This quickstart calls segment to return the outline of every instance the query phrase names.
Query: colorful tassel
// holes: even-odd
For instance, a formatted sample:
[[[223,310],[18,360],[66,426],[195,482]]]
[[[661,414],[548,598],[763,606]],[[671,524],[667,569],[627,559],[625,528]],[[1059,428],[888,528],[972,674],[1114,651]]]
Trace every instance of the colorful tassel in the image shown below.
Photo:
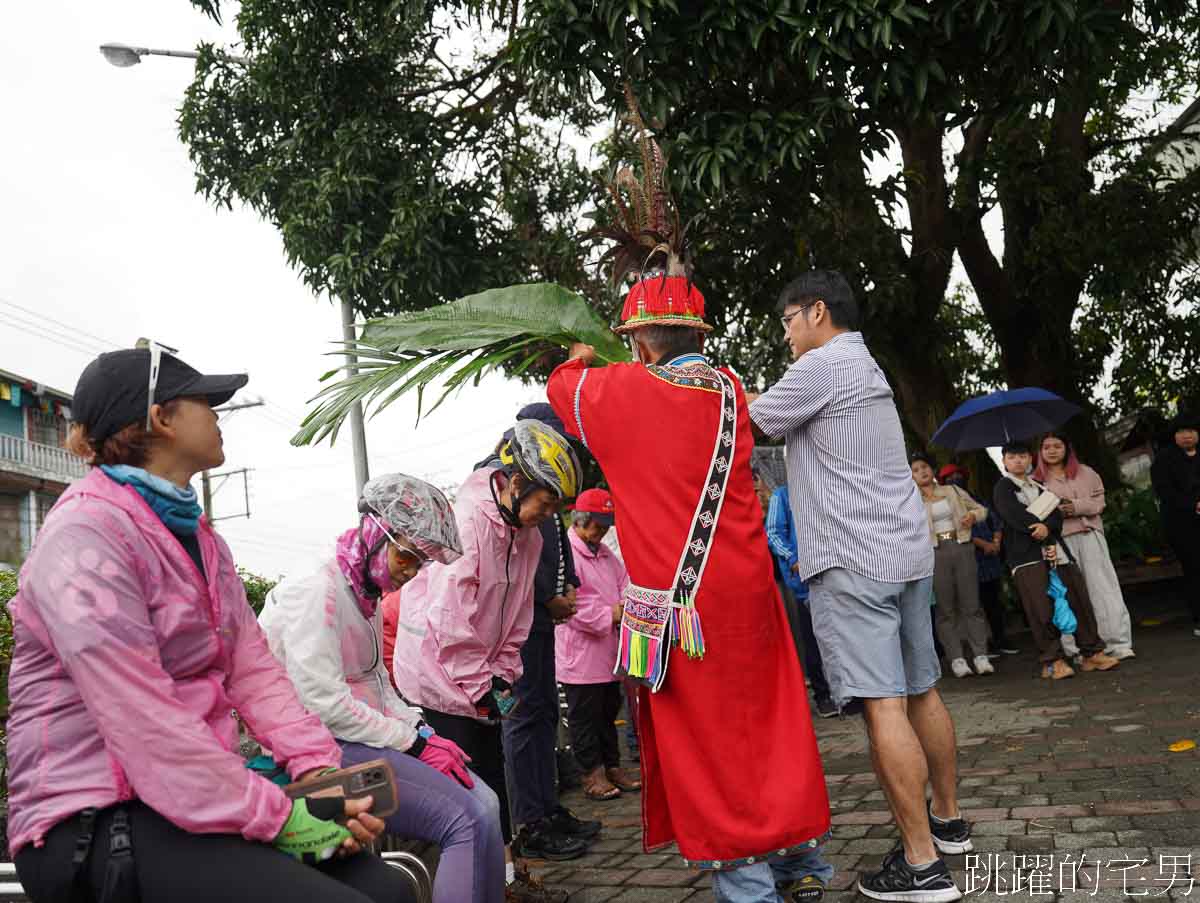
[[[703,659],[705,647],[699,614],[690,598],[685,598],[682,605],[672,607],[672,625],[675,644],[691,659]]]

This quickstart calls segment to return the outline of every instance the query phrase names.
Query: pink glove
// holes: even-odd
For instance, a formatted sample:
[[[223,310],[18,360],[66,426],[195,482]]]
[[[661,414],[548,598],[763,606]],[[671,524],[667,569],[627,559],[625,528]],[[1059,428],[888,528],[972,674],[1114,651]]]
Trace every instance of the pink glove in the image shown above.
[[[473,787],[473,780],[465,765],[472,761],[457,744],[450,740],[434,734],[426,738],[426,744],[418,756],[421,761],[444,774],[453,778],[468,789]]]

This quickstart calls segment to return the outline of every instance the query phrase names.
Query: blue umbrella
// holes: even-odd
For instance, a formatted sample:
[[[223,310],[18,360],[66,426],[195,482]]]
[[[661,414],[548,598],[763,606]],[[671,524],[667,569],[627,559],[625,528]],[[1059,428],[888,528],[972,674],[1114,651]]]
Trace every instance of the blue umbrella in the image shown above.
[[[932,438],[933,443],[961,451],[990,447],[1028,438],[1057,428],[1081,410],[1078,406],[1044,389],[1032,387],[996,392],[966,401],[942,424]]]

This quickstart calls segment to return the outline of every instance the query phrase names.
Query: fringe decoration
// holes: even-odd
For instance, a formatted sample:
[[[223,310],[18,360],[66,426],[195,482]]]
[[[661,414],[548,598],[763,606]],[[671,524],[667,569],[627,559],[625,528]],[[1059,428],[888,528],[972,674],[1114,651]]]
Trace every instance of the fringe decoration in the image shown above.
[[[683,604],[672,606],[671,614],[674,643],[691,659],[702,659],[705,652],[705,646],[699,613],[690,596],[684,599]]]
[[[665,678],[670,648],[678,646],[689,659],[698,660],[704,657],[705,645],[699,612],[689,596],[683,603],[670,603],[660,628],[660,635],[652,635],[644,630],[654,631],[658,625],[630,615],[628,608],[622,620],[615,673],[618,677],[630,677],[644,683],[656,692]]]

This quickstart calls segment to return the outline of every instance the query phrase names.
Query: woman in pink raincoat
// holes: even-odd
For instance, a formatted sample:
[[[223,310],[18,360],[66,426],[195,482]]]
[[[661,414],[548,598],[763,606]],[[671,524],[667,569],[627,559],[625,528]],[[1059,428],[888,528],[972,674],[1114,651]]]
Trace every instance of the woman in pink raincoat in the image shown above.
[[[453,740],[471,757],[473,770],[494,790],[501,800],[501,825],[506,846],[512,840],[499,721],[513,703],[511,689],[521,672],[520,648],[528,636],[533,616],[533,582],[542,542],[537,526],[578,490],[580,467],[565,438],[538,421],[522,420],[500,450],[500,466],[477,469],[459,488],[454,508],[463,548],[463,556],[451,564],[426,568],[402,590],[393,664],[395,683],[405,698],[422,707],[426,721],[442,736]]]
[[[303,708],[284,670],[274,659],[250,609],[228,548],[201,516],[190,479],[225,460],[214,407],[225,402],[246,383],[246,376],[204,376],[154,344],[103,354],[85,369],[76,388],[71,445],[94,466],[84,479],[72,485],[51,511],[20,576],[20,590],[11,603],[15,642],[10,681],[8,830],[17,871],[30,900],[70,903],[260,901],[286,899],[366,903],[412,899],[405,878],[372,855],[353,855],[382,832],[384,823],[368,814],[371,801],[290,800],[280,787],[247,769],[238,749],[238,717],[296,780],[340,764],[341,752],[327,729]]]
[[[572,750],[584,774],[582,779],[585,796],[602,802],[620,797],[621,793],[641,790],[641,781],[622,769],[615,721],[622,704],[622,682],[613,675],[617,659],[623,595],[630,581],[623,563],[602,541],[615,523],[615,508],[611,494],[605,489],[591,489],[581,494],[576,502],[569,539],[573,550],[576,572],[581,582],[577,595],[577,614],[556,628],[556,671],[566,696]]]
[[[338,537],[335,555],[307,578],[283,581],[268,595],[260,620],[272,651],[285,667],[307,709],[318,716],[340,742],[344,767],[386,757],[395,774],[403,806],[386,820],[388,833],[436,843],[441,851],[434,887],[434,903],[499,903],[505,897],[504,862],[498,798],[491,789],[468,772],[464,754],[455,743],[436,734],[417,709],[407,704],[393,688],[381,655],[382,595],[406,584],[431,562],[450,564],[460,557],[461,545],[450,504],[438,489],[419,479],[395,472],[370,480],[362,490],[359,524]]]

